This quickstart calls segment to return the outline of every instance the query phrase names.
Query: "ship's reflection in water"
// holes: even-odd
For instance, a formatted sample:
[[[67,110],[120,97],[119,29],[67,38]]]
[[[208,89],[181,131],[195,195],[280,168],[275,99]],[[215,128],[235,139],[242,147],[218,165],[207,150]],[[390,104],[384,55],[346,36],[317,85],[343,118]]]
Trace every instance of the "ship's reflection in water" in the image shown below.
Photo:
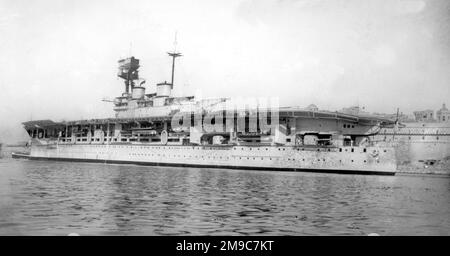
[[[373,232],[383,235],[450,235],[450,179],[431,177],[390,177],[253,171],[130,166],[0,159],[0,234],[23,235],[66,235],[73,232],[83,235],[300,235],[366,235]]]

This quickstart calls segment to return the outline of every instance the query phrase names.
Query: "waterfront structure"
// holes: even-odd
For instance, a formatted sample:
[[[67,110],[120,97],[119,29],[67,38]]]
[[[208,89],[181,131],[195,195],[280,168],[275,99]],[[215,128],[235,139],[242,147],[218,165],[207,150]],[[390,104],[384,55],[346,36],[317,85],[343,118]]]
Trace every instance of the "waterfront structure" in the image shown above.
[[[306,110],[311,111],[315,112],[313,111],[319,111],[319,109],[315,104],[311,104],[307,106],[306,109]]]
[[[433,118],[433,110],[419,111],[414,112],[415,120],[402,119],[398,117],[392,120],[397,120],[396,125],[388,125],[383,127],[380,132],[372,137],[372,141],[380,145],[394,146],[395,148],[398,170],[402,172],[419,173],[450,174],[450,122],[446,121],[450,115],[444,104],[442,108],[436,112],[436,116],[437,120]]]
[[[380,145],[394,146],[397,162],[399,172],[420,173],[450,174],[450,125],[442,125],[442,123],[430,122],[431,123],[417,122],[410,123],[403,123],[396,126],[386,127],[382,128],[378,134],[372,137],[373,141]]]
[[[99,162],[108,163],[127,163],[149,165],[185,166],[268,170],[281,170],[394,175],[396,171],[396,161],[393,147],[376,145],[369,138],[378,133],[383,125],[394,123],[387,119],[318,110],[315,106],[305,110],[297,107],[261,106],[249,106],[248,102],[237,107],[232,104],[232,99],[222,98],[206,100],[196,100],[193,96],[183,97],[172,97],[175,60],[181,53],[168,53],[173,58],[171,82],[164,82],[156,84],[156,92],[146,93],[145,80],[139,78],[139,60],[133,57],[120,60],[118,76],[124,80],[125,85],[123,94],[113,100],[115,117],[101,119],[54,122],[50,120],[30,121],[23,124],[31,139],[30,159],[38,159]]]
[[[442,108],[437,111],[436,114],[438,122],[450,122],[450,111],[447,109],[445,104],[443,104]]]
[[[395,147],[395,158],[397,162],[397,168],[398,172],[406,173],[425,174],[437,174],[450,175],[450,122],[446,123],[438,122],[432,117],[433,110],[421,111],[415,111],[416,119],[427,121],[417,121],[398,111],[392,114],[376,113],[371,114],[361,111],[359,107],[349,107],[342,110],[358,115],[375,116],[393,121],[393,123],[382,125],[380,131],[370,137],[371,142],[378,145]],[[442,109],[436,113],[445,113],[446,109],[444,104]]]
[[[368,115],[369,113],[369,112],[364,111],[364,107],[355,106],[351,106],[349,107],[343,108],[340,112],[353,115]]]
[[[432,110],[423,110],[421,111],[414,111],[413,113],[415,117],[415,121],[418,122],[430,122],[435,121],[434,116],[434,111]]]

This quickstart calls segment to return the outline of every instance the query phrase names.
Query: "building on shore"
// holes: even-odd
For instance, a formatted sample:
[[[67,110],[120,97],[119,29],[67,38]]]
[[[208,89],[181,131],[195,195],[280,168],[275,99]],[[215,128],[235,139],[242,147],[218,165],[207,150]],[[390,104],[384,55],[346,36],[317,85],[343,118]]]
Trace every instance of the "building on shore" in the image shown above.
[[[371,113],[365,111],[365,107],[353,106],[349,106],[351,107],[347,107],[340,110],[340,112],[347,114],[354,115],[367,115]]]
[[[441,109],[439,109],[436,113],[437,121],[440,122],[450,122],[450,111],[447,109],[445,104],[443,104]]]
[[[416,122],[434,122],[435,120],[434,115],[434,111],[432,110],[424,110],[420,111],[415,111],[413,112],[415,119]]]
[[[309,104],[311,105],[307,105],[309,106],[304,109],[306,110],[315,112],[319,111],[319,108],[314,104]]]

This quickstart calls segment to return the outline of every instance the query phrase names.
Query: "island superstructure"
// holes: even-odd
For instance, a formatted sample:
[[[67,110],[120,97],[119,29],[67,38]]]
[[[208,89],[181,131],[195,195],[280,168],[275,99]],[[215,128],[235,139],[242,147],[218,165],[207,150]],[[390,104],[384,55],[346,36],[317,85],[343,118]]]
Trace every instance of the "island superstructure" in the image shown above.
[[[146,93],[145,81],[139,77],[140,60],[134,57],[120,60],[118,77],[124,79],[124,92],[113,100],[115,116],[110,118],[59,122],[43,120],[25,122],[24,126],[30,137],[31,146],[30,159],[39,159],[170,166],[180,166],[243,169],[303,171],[394,175],[397,169],[394,148],[390,146],[380,146],[371,141],[371,137],[379,133],[381,126],[393,123],[389,120],[376,117],[366,117],[335,112],[302,109],[298,107],[281,107],[268,104],[246,104],[235,106],[232,99],[224,98],[197,100],[194,96],[176,97],[172,96],[175,59],[182,54],[174,52],[169,54],[173,59],[171,82],[164,82],[156,84],[156,92]]]

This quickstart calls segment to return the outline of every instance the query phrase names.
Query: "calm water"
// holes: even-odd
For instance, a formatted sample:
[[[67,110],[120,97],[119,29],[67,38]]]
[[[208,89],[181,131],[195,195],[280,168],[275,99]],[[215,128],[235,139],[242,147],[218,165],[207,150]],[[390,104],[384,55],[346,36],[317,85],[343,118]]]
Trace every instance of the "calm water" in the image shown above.
[[[450,235],[450,178],[397,176],[393,177],[274,172],[185,168],[153,167],[17,160],[3,157],[0,161],[0,235],[66,235],[73,232],[85,235],[267,235],[364,235],[374,232],[384,235]]]

